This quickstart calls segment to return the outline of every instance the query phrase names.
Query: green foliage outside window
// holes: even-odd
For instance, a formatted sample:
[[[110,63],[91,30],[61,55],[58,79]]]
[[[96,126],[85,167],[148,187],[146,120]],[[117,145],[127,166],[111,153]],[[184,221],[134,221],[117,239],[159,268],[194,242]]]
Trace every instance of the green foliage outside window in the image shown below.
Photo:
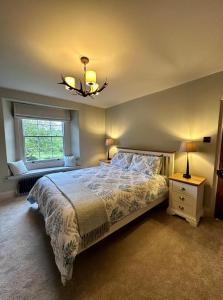
[[[56,158],[61,158],[64,154],[64,123],[61,121],[42,120],[30,119],[22,119],[22,124],[24,140],[25,156],[27,161],[40,160]]]

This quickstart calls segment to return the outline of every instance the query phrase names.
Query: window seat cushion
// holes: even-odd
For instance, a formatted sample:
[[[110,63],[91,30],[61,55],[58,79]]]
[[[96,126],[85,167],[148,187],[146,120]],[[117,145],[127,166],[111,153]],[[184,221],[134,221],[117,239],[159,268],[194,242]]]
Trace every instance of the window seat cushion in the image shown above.
[[[66,167],[62,166],[64,167],[53,167],[47,168],[35,169],[31,170],[24,174],[19,175],[11,176],[8,177],[8,180],[17,180],[26,178],[31,177],[40,177],[47,174],[59,172],[64,172],[73,170],[81,168],[79,167]]]

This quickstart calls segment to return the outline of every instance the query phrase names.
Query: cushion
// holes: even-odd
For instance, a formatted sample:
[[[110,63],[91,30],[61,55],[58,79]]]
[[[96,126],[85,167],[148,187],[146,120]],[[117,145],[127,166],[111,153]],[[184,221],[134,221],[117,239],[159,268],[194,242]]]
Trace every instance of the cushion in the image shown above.
[[[71,155],[69,156],[64,156],[64,166],[67,167],[75,167],[76,165],[76,160],[75,156]]]
[[[114,165],[123,169],[128,169],[131,163],[133,155],[133,153],[119,152],[117,153],[113,156],[113,157],[111,161],[111,164]]]
[[[148,175],[152,175],[159,174],[161,170],[162,164],[162,156],[158,156],[144,155],[134,154],[132,160],[130,167],[129,165],[129,170],[136,171],[147,174]]]
[[[24,174],[28,172],[28,170],[23,161],[24,160],[18,160],[20,161],[12,162],[8,163],[8,165],[10,169],[14,176],[15,175],[20,175]]]

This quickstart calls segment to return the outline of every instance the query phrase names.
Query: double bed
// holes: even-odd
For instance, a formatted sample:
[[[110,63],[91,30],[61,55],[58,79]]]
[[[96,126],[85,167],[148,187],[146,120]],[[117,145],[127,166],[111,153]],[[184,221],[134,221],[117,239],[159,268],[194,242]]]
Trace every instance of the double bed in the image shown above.
[[[174,163],[174,153],[156,152],[125,149],[119,149],[110,165],[104,165],[61,173],[50,174],[43,177],[36,183],[28,196],[27,200],[32,203],[36,202],[44,218],[45,222],[46,233],[50,236],[52,246],[54,253],[57,266],[61,274],[61,278],[63,285],[68,280],[72,278],[73,264],[76,255],[101,240],[168,198],[168,181],[167,177],[173,173]]]

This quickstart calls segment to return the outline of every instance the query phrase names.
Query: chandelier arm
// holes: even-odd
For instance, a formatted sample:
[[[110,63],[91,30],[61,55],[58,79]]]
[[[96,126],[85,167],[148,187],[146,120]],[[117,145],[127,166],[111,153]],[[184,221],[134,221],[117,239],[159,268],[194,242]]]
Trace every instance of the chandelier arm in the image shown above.
[[[83,89],[82,83],[79,79],[80,83],[80,89],[76,88],[73,87],[66,82],[64,76],[62,75],[61,74],[62,80],[63,81],[57,84],[62,84],[69,87],[70,90],[74,90],[75,91],[81,95],[85,97],[86,97],[85,94],[84,90]]]
[[[65,77],[62,75],[61,74],[62,82],[57,83],[60,84],[62,84],[68,87],[69,87],[70,90],[75,90],[75,88],[70,85],[65,81]]]
[[[57,83],[59,84],[65,84],[65,80],[63,75],[61,73],[61,76],[62,82]]]
[[[109,82],[105,81],[101,88],[98,89],[98,92],[100,92],[107,87],[108,83]]]
[[[107,87],[108,83],[107,81],[105,82],[104,83],[101,88],[96,89],[94,92],[88,92],[89,97],[90,96],[93,95],[97,95],[95,94],[99,93]]]

